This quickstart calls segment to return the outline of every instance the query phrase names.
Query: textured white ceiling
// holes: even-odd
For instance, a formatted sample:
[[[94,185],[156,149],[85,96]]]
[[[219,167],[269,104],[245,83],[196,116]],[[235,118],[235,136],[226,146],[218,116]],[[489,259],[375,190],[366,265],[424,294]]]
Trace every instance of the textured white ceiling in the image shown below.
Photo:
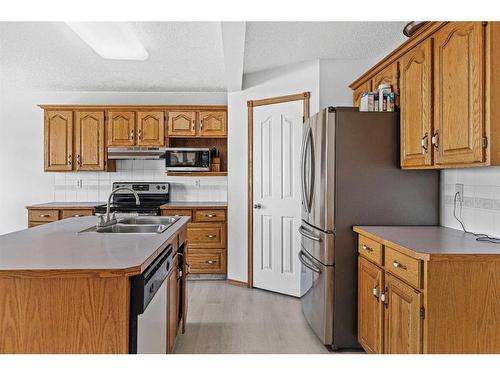
[[[225,71],[221,27],[220,22],[146,22],[130,23],[140,40],[149,52],[150,58],[144,61],[128,61],[106,60],[100,57],[63,22],[0,22],[0,80],[3,87],[30,87],[41,90],[106,91],[226,91]],[[388,53],[405,39],[402,34],[403,22],[247,22],[246,29],[244,59],[244,74],[314,59],[377,59]]]
[[[128,61],[106,60],[100,57],[65,24],[60,22],[41,23],[25,22],[8,23],[2,22],[0,26],[0,53],[3,84],[32,87],[45,90],[104,91],[225,91],[224,66],[220,22],[150,22],[131,23],[138,37],[150,54],[146,61]]]
[[[293,63],[315,59],[377,59],[385,55],[406,39],[401,32],[406,22],[247,22],[244,73],[251,73]]]

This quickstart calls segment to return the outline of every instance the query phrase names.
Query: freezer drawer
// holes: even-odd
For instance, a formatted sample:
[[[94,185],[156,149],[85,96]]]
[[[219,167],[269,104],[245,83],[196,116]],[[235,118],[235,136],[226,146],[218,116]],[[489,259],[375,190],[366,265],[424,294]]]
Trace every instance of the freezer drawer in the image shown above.
[[[298,230],[301,235],[301,244],[303,249],[318,261],[326,265],[334,265],[334,235],[331,233],[326,233],[313,227],[304,222],[303,221]]]
[[[306,252],[302,249],[299,253],[299,259],[301,263],[301,301],[303,314],[314,332],[325,345],[331,345],[333,341],[333,290],[334,266],[326,266],[318,262]]]

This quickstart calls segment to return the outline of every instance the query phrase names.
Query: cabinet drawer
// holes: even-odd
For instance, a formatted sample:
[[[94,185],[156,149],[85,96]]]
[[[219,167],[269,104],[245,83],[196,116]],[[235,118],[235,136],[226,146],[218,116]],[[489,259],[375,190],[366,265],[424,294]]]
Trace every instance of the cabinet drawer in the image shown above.
[[[62,211],[62,219],[73,217],[79,217],[88,216],[92,216],[92,210],[84,209],[67,209]]]
[[[395,250],[386,246],[385,251],[384,262],[386,270],[406,281],[418,289],[422,287],[421,283],[422,279],[421,274],[421,261],[410,257]]]
[[[187,262],[189,266],[189,272],[192,274],[215,273],[226,273],[226,249],[190,249],[188,251]]]
[[[187,232],[187,236],[189,247],[208,248],[225,248],[226,244],[225,224],[192,223],[188,227]]]
[[[195,220],[198,222],[225,222],[226,220],[226,215],[225,210],[221,209],[215,209],[213,210],[195,210]]]
[[[30,209],[29,212],[29,221],[42,222],[50,222],[59,220],[59,211],[57,210],[43,209]]]
[[[379,265],[382,265],[382,245],[376,241],[364,236],[359,235],[358,246],[358,253],[369,259]]]
[[[45,224],[47,224],[47,222],[37,222],[29,221],[28,226],[28,228],[30,228],[38,226]]]
[[[161,215],[164,216],[187,216],[191,217],[192,215],[192,211],[188,209],[162,209],[161,211]]]

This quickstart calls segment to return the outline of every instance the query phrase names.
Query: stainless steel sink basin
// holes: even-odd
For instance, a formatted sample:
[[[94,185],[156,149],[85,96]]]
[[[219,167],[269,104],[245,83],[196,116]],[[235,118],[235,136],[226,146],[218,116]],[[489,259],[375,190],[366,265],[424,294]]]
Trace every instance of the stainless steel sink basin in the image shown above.
[[[116,224],[101,227],[93,226],[79,232],[80,233],[117,233],[140,234],[158,234],[165,231],[179,219],[179,217],[155,217],[138,216],[119,219]]]

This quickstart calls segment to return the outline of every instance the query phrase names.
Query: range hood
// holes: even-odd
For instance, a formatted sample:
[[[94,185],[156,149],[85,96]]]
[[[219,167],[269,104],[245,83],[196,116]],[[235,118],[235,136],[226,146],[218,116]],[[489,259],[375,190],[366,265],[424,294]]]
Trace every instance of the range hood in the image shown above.
[[[108,147],[108,159],[113,159],[118,160],[123,159],[130,160],[134,159],[151,160],[157,160],[165,157],[165,152],[166,148],[164,147],[156,148],[158,147]]]

